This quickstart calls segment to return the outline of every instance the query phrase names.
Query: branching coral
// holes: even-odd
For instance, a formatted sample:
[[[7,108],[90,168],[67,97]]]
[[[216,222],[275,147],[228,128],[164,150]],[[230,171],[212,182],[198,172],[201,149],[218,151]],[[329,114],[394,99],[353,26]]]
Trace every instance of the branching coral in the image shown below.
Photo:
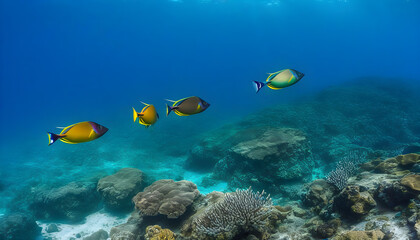
[[[211,236],[216,236],[221,233],[233,231],[235,229],[241,229],[245,231],[258,230],[264,225],[262,219],[269,213],[272,203],[271,197],[264,192],[253,192],[250,188],[246,190],[236,190],[236,192],[228,193],[222,202],[219,202],[206,212],[202,217],[195,220],[195,224],[197,225],[197,229],[202,233]]]
[[[335,170],[331,171],[327,177],[326,180],[330,183],[334,185],[340,190],[344,189],[347,185],[348,179],[352,176],[357,173],[359,167],[358,162],[359,161],[340,161],[337,165]]]

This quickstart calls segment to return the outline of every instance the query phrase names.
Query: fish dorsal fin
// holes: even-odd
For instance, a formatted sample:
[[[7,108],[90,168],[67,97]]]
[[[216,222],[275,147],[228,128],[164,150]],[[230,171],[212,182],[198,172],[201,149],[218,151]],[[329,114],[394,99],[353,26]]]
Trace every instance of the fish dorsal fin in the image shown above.
[[[164,99],[167,101],[175,103],[176,101],[168,99]]]
[[[192,97],[187,97],[182,99],[181,99],[175,102],[174,101],[174,106],[178,106],[180,104],[184,101]]]
[[[75,125],[77,124],[73,124],[69,126],[64,128],[63,129],[60,134],[62,134],[66,133],[69,129]]]
[[[55,128],[62,129],[67,128],[65,127],[57,127]]]
[[[143,113],[145,112],[148,107],[149,109],[149,105],[147,105],[141,110],[140,114],[143,114],[142,117],[144,114]],[[140,116],[140,115],[139,114],[139,116]]]
[[[141,101],[140,100],[141,103],[147,106],[151,105],[146,103],[145,103]]]

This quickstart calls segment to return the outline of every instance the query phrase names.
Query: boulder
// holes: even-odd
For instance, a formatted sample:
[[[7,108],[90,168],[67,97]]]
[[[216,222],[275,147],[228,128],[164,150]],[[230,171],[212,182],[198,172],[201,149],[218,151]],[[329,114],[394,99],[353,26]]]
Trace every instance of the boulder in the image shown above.
[[[313,166],[310,157],[311,153],[309,143],[306,136],[300,131],[296,129],[286,128],[282,128],[278,129],[269,129],[263,132],[261,136],[258,138],[238,143],[231,148],[231,152],[233,157],[237,162],[241,163],[245,162],[254,167],[255,175],[258,179],[259,174],[263,175],[268,173],[273,172],[272,177],[277,180],[292,180],[301,179],[310,174]],[[263,165],[263,170],[257,167]]]
[[[94,211],[97,207],[100,201],[100,197],[96,190],[96,184],[90,183],[73,182],[62,187],[49,190],[43,190],[35,193],[32,201],[29,205],[29,209],[34,213],[35,217],[42,219],[60,219],[72,221],[78,221],[83,220],[85,216]]]
[[[94,233],[87,237],[83,238],[83,240],[107,240],[108,238],[108,233],[104,230],[102,229]]]
[[[415,194],[406,187],[401,184],[400,181],[396,180],[391,182],[385,183],[381,183],[377,188],[375,194],[375,198],[377,199],[383,203],[390,208],[394,208],[401,205],[407,205],[411,199],[415,198]]]
[[[347,187],[334,199],[333,206],[334,210],[340,213],[343,218],[347,218],[356,220],[360,219],[368,214],[370,210],[376,206],[376,202],[372,197],[367,191],[361,191],[360,187],[352,185]]]
[[[189,181],[184,180],[177,182],[170,180],[160,180],[155,182],[151,185],[145,188],[143,192],[138,193],[133,199],[136,209],[140,210],[141,214],[148,216],[166,215],[169,218],[177,218],[182,215],[193,202],[200,194],[195,184]]]
[[[302,196],[302,201],[306,206],[311,207],[311,210],[317,213],[318,213],[322,210],[321,209],[328,205],[328,204],[338,192],[336,187],[335,187],[323,179],[318,179],[309,184],[304,191],[304,193]]]
[[[142,227],[143,219],[136,211],[131,214],[131,215],[127,222],[123,224],[116,226],[112,228],[109,235],[110,235],[111,240],[140,240],[142,237],[144,233],[144,227]]]
[[[46,232],[49,233],[58,232],[59,230],[57,225],[53,223],[54,224],[49,224],[46,229]]]
[[[32,216],[26,214],[20,213],[8,215],[0,218],[0,239],[5,240],[34,240],[41,232],[41,228],[37,224]]]
[[[105,204],[109,209],[114,210],[121,210],[123,211],[132,210],[133,206],[132,199],[135,195],[143,189],[144,185],[144,181],[145,177],[142,171],[134,168],[123,168],[116,173],[112,175],[103,178],[99,180],[97,187],[98,192],[102,195]]]
[[[212,179],[216,179],[227,181],[230,189],[243,188],[247,188],[251,186],[255,189],[261,191],[264,189],[273,193],[280,193],[286,190],[286,186],[281,186],[282,183],[287,183],[289,187],[291,182],[294,184],[302,184],[303,179],[310,180],[314,163],[311,153],[311,149],[309,141],[304,133],[300,130],[289,128],[262,128],[258,129],[245,129],[236,131],[236,135],[230,136],[232,140],[220,144],[226,144],[220,147],[227,148],[224,155],[219,157],[219,160],[213,168]],[[289,193],[296,192],[301,187],[300,185],[289,189],[284,195],[291,197]],[[298,198],[297,194],[293,199]],[[250,135],[245,137],[247,133]],[[253,136],[250,140],[249,136]],[[211,155],[212,153],[206,152]]]
[[[315,238],[319,239],[323,239],[330,238],[336,233],[338,228],[341,224],[341,223],[340,219],[335,219],[331,220],[318,226],[312,230],[312,234]]]

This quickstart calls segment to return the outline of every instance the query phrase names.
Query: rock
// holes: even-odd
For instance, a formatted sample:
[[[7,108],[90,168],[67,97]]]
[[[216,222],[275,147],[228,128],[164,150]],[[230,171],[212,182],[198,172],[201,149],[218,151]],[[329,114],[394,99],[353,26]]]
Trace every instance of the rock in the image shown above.
[[[323,207],[324,208],[331,201],[336,194],[338,194],[337,190],[334,186],[327,182],[323,179],[319,179],[314,181],[304,190],[305,192],[302,196],[302,201],[306,206],[311,207],[311,210],[317,213],[319,213]]]
[[[145,240],[175,240],[175,235],[171,230],[167,229],[163,229],[159,226],[157,225],[153,225],[155,226],[149,226],[146,228],[146,232],[145,237],[144,235]]]
[[[36,238],[41,232],[41,228],[36,224],[35,219],[31,216],[26,214],[19,213],[8,215],[0,218],[0,240],[31,240]]]
[[[375,230],[373,231],[350,231],[346,233],[340,235],[334,238],[334,240],[380,240],[384,239],[385,235],[384,233],[379,230]]]
[[[400,182],[401,184],[401,185],[405,186],[414,191],[419,192],[420,190],[420,175],[414,174],[412,175],[408,175],[402,178]]]
[[[360,186],[348,186],[334,199],[333,206],[334,210],[340,213],[343,218],[356,219],[354,220],[360,219],[368,214],[370,210],[376,206],[376,202],[372,197],[367,191],[361,191]]]
[[[379,173],[385,173],[389,174],[394,172],[398,170],[398,168],[397,168],[399,163],[398,163],[397,159],[393,158],[388,158],[390,159],[387,159],[382,162],[375,167],[375,171]]]
[[[175,183],[173,180],[160,180],[155,182],[151,185],[144,189],[144,191],[139,193],[133,198],[136,208],[141,211],[141,214],[148,216],[156,216],[159,214],[167,216],[169,218],[177,218],[186,212],[188,206],[191,205],[195,198],[200,194],[195,184],[189,181],[183,180]]]
[[[301,208],[295,206],[293,209],[293,213],[296,217],[303,218],[308,216],[308,212],[305,210]]]
[[[321,238],[323,239],[332,237],[337,231],[338,227],[342,224],[341,223],[340,219],[335,219],[331,220],[326,223],[322,224],[317,227],[312,231],[312,235],[316,238]]]
[[[144,234],[144,227],[142,227],[143,219],[136,211],[131,214],[131,215],[127,222],[123,224],[113,227],[110,232],[110,236],[111,240],[140,240],[141,238]]]
[[[411,167],[412,166],[417,163],[420,163],[420,154],[410,153],[412,154],[401,155],[396,157],[396,159],[401,166],[405,168]]]
[[[131,210],[133,207],[132,198],[139,192],[143,189],[144,185],[144,179],[145,177],[142,171],[134,168],[123,168],[116,173],[112,175],[103,178],[98,181],[97,189],[103,197],[105,204],[109,209],[116,210],[123,210],[121,211]]]
[[[311,176],[314,163],[311,154],[311,149],[310,144],[305,134],[300,130],[288,128],[262,128],[260,129],[251,129],[248,134],[255,137],[250,139],[247,137],[248,129],[239,130],[235,133],[240,136],[233,135],[231,142],[226,142],[224,148],[228,147],[223,158],[222,156],[213,169],[212,178],[222,180],[228,182],[229,189],[243,188],[247,188],[251,186],[255,189],[260,191],[265,190],[275,194],[280,194],[294,200],[298,200],[301,197],[297,194],[300,190],[304,179],[308,180]],[[282,186],[282,183],[287,183]],[[213,154],[209,152],[206,154]]]
[[[391,208],[394,208],[400,205],[406,205],[409,203],[410,199],[414,198],[415,194],[406,187],[401,184],[400,181],[395,180],[395,181],[388,183],[380,183],[376,190],[375,197],[377,199],[383,203],[387,206]]]
[[[58,232],[59,230],[56,224],[49,224],[46,229],[46,232],[49,233]]]
[[[61,219],[73,221],[78,221],[83,220],[83,218],[96,209],[100,201],[100,197],[96,190],[96,184],[90,183],[73,182],[62,187],[35,193],[32,201],[29,206],[29,209],[35,213],[35,217],[42,219]]]
[[[83,238],[83,240],[107,240],[108,238],[108,233],[104,230],[102,229],[94,233],[87,237]]]
[[[300,131],[296,129],[282,128],[278,129],[268,129],[258,138],[247,141],[241,142],[231,148],[234,159],[241,163],[247,162],[254,170],[254,175],[258,180],[259,174],[263,175],[272,172],[274,169],[274,173],[271,177],[277,180],[287,180],[300,179],[304,178],[306,174],[310,174],[313,166],[309,158],[311,153],[309,143],[305,135]],[[259,167],[263,164],[264,168]]]

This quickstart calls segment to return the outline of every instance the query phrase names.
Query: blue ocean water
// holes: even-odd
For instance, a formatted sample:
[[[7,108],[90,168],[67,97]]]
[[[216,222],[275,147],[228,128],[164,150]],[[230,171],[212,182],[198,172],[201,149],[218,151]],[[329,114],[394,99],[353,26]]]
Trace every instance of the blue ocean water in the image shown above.
[[[192,179],[201,177],[184,171],[183,163],[192,146],[208,131],[244,118],[250,114],[282,104],[290,104],[329,88],[351,83],[355,79],[371,77],[395,86],[420,87],[420,0],[209,0],[87,0],[83,1],[61,0],[1,0],[0,5],[0,165],[1,183],[9,191],[1,195],[0,206],[3,212],[7,210],[9,202],[16,197],[10,194],[29,187],[60,185],[76,180],[93,178],[112,173],[122,167],[137,167],[157,178],[181,179],[188,175]],[[103,137],[90,143],[71,145],[58,142],[48,147],[46,131],[60,132],[56,127],[64,127],[80,121],[94,121],[111,129]],[[298,84],[284,90],[274,91],[266,88],[256,95],[251,82],[265,80],[268,74],[286,68],[294,68],[306,74]],[[193,95],[202,97],[212,106],[201,114],[189,117],[165,116],[165,99],[179,99]],[[156,125],[148,129],[132,121],[131,107],[142,109],[140,101],[155,104],[161,117]]]

